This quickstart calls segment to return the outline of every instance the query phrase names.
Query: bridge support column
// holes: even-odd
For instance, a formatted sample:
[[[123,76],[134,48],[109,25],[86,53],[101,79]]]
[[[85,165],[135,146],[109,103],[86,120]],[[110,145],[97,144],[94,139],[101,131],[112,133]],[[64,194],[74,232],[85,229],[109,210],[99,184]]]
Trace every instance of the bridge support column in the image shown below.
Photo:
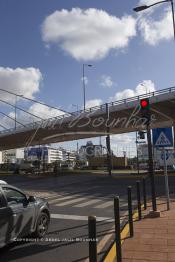
[[[106,138],[106,142],[107,154],[107,161],[108,175],[111,176],[112,174],[112,165],[111,161],[112,163],[111,158],[111,152],[110,139],[110,135],[108,134]]]
[[[111,153],[111,147],[110,138],[110,134],[109,119],[109,111],[108,104],[106,104],[106,110],[107,120],[106,124],[107,130],[106,129],[107,133],[106,141],[107,155],[107,163],[108,175],[111,176],[112,174],[112,168]]]
[[[175,149],[175,121],[173,124],[173,128],[174,140],[174,151]]]

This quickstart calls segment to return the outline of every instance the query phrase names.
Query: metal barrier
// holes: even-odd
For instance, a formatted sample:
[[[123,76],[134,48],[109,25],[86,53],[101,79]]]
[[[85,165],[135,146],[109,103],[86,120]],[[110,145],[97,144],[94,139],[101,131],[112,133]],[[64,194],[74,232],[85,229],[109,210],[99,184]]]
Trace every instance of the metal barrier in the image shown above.
[[[88,221],[89,237],[89,262],[97,262],[97,249],[96,232],[96,217],[94,216],[90,216],[88,217]]]
[[[138,181],[136,182],[137,194],[137,202],[138,214],[138,218],[140,221],[142,217],[141,204],[141,200],[140,185],[140,181]]]
[[[115,239],[114,241],[116,245],[116,262],[122,262],[122,254],[121,239],[120,210],[120,201],[119,196],[115,196],[114,199],[114,210],[115,230]],[[90,216],[88,217],[89,237],[89,262],[97,262],[97,258],[98,256],[97,252],[96,231],[96,217],[94,216]],[[132,201],[132,187],[128,186],[127,190],[128,204],[128,220],[127,220],[129,227],[129,236],[132,237],[134,236],[133,212]],[[137,203],[138,219],[140,220],[142,217],[141,196],[140,185],[140,181],[136,181],[136,189]],[[148,208],[147,207],[146,184],[146,180],[145,177],[142,181],[143,185],[143,197],[144,209]],[[105,260],[100,260],[103,261]]]
[[[121,262],[122,260],[122,256],[121,243],[121,239],[120,222],[120,206],[119,197],[117,196],[115,197],[114,198],[114,210],[115,226],[115,240],[116,246],[117,262]]]
[[[133,217],[132,202],[132,188],[130,185],[128,188],[127,194],[128,192],[128,220],[129,224],[130,236],[131,238],[134,234],[133,223]]]

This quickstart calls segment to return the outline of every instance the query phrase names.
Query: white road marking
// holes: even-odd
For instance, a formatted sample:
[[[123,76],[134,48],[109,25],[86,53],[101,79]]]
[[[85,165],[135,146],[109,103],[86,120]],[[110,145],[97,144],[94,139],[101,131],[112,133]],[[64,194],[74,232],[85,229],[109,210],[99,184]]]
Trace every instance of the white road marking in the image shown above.
[[[93,199],[91,200],[90,200],[86,202],[73,206],[75,207],[85,207],[96,203],[102,201],[99,199]]]
[[[87,199],[85,198],[78,198],[76,199],[75,199],[68,201],[56,204],[56,206],[64,206],[72,204],[78,202],[79,202]]]
[[[73,220],[88,221],[88,216],[81,216],[73,215],[57,214],[51,214],[51,218],[56,219],[62,219]],[[114,222],[114,219],[107,217],[96,217],[96,221],[99,222],[103,221],[107,222],[111,223],[109,222]]]
[[[108,207],[113,205],[113,201],[108,201],[104,203],[96,206],[94,208],[100,209]]]
[[[68,195],[70,196],[59,197],[53,200],[49,201],[50,204],[57,203],[57,202],[66,200],[71,199],[77,197],[77,195],[72,195],[74,196],[70,195],[72,196]]]

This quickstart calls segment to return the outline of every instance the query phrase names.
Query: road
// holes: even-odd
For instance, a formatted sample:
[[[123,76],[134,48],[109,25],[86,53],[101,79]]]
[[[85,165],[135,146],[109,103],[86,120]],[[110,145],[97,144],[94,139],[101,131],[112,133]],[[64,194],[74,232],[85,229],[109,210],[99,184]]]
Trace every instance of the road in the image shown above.
[[[133,196],[134,204],[136,198],[135,189],[136,179],[127,177],[128,178],[110,178],[103,175],[82,175],[78,174],[58,177],[40,178],[31,178],[16,176],[8,176],[3,178],[10,183],[17,186],[32,195],[46,197],[50,205],[51,215],[51,222],[48,233],[44,240],[35,243],[31,242],[15,243],[7,247],[2,249],[2,253],[1,257],[3,262],[10,261],[20,262],[39,261],[46,262],[44,261],[54,262],[58,261],[63,262],[71,262],[86,261],[88,257],[88,224],[87,220],[89,215],[95,215],[97,218],[98,260],[102,259],[106,251],[114,239],[114,227],[113,204],[113,198],[115,194],[120,196],[121,217],[127,214],[127,186],[131,185],[133,188]],[[163,178],[156,178],[158,194],[162,194],[164,190],[163,187]],[[174,177],[170,178],[171,191],[173,189]],[[147,181],[147,190],[149,191],[149,181]]]

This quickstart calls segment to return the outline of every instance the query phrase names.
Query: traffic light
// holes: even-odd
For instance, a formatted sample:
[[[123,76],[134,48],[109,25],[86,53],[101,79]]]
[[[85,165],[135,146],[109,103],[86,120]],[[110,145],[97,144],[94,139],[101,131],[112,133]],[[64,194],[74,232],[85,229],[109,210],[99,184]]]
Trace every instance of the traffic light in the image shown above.
[[[143,99],[141,99],[140,102],[140,107],[142,119],[143,118],[147,120],[143,122],[146,124],[149,124],[150,118],[150,106],[149,99],[147,98]]]

